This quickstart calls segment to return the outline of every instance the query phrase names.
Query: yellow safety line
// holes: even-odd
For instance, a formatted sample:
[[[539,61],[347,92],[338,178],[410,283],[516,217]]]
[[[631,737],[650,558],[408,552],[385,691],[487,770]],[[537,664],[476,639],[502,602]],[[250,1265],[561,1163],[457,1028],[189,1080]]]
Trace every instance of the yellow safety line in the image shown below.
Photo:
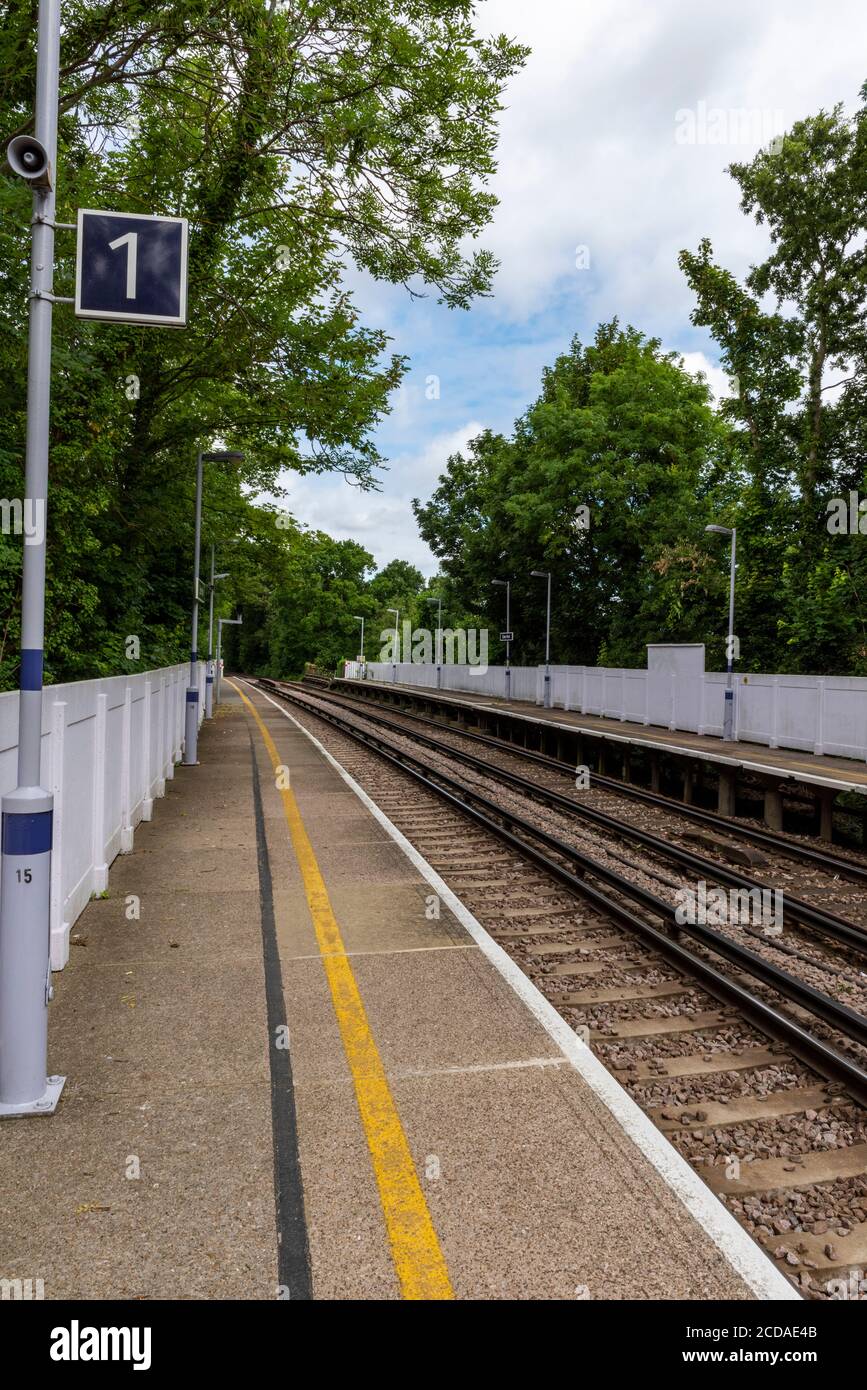
[[[448,1300],[454,1296],[445,1262],[369,1022],[317,861],[291,788],[280,788],[283,807],[300,870],[342,1040],[371,1157],[395,1265],[404,1298],[419,1300]],[[234,683],[230,681],[256,722],[275,770],[283,764],[275,745],[255,706]]]

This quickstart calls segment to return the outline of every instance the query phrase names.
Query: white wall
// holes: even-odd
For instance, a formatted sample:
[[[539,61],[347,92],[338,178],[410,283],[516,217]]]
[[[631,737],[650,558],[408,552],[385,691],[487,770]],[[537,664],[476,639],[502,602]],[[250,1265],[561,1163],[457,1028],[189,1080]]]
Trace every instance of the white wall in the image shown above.
[[[752,674],[735,676],[735,737],[741,741],[851,758],[867,759],[867,678]],[[679,663],[654,656],[651,670],[551,665],[553,705],[585,714],[721,737],[726,673],[703,673],[697,661]],[[441,688],[480,694],[504,694],[504,667],[443,666]],[[512,668],[512,698],[543,703],[543,667]],[[410,685],[436,687],[436,666],[398,664],[397,682]],[[391,682],[394,667],[389,663],[367,663],[368,679]],[[356,663],[346,663],[346,676],[357,679],[360,673]]]
[[[70,929],[94,893],[106,890],[109,866],[118,853],[132,850],[135,825],[151,818],[154,798],[164,795],[166,779],[171,778],[182,753],[189,663],[149,672],[45,687],[42,695],[41,784],[55,795],[51,893],[51,969],[61,969],[68,961]],[[0,796],[14,789],[17,781],[18,692],[0,694]],[[204,663],[199,663],[199,719],[204,707]]]

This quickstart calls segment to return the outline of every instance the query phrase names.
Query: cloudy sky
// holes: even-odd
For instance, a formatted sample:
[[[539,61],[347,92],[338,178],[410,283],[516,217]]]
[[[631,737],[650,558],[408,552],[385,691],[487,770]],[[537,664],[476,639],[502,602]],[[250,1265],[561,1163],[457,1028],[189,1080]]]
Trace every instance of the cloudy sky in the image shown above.
[[[527,66],[506,90],[495,189],[501,203],[484,240],[502,262],[492,297],[468,312],[448,309],[352,274],[357,303],[370,324],[387,328],[395,350],[410,357],[410,372],[376,438],[390,465],[377,494],[362,494],[340,479],[287,477],[289,509],[301,520],[340,538],[356,538],[381,565],[400,557],[433,574],[437,564],[417,533],[409,499],[429,496],[448,457],[485,426],[506,431],[538,393],[541,372],[576,334],[587,341],[598,323],[616,315],[683,353],[689,370],[705,369],[712,386],[724,384],[711,337],[688,322],[693,300],[677,266],[677,252],[710,235],[718,259],[739,274],[764,254],[765,236],[739,210],[736,185],[724,169],[734,160],[744,160],[799,118],[841,102],[852,112],[867,74],[867,9],[862,0],[833,0],[823,7],[806,0],[730,0],[722,6],[688,6],[671,0],[486,0],[477,7],[479,32],[505,32],[533,48]],[[426,382],[439,377],[439,398],[430,399]]]

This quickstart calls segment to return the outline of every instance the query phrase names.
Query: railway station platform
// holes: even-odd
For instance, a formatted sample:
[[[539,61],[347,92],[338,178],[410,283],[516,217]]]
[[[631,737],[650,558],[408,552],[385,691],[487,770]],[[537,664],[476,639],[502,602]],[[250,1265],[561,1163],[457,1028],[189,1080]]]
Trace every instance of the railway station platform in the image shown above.
[[[738,741],[724,745],[719,738],[554,708],[547,709],[520,701],[376,681],[337,679],[330,683],[333,690],[375,700],[438,709],[456,723],[496,734],[577,763],[591,760],[595,771],[624,781],[641,780],[653,791],[662,791],[687,803],[712,806],[722,815],[760,817],[772,830],[795,829],[830,841],[833,837],[835,813],[861,823],[867,844],[867,764],[853,759]],[[845,810],[841,813],[839,794],[848,793]]]
[[[4,1278],[43,1280],[45,1299],[726,1299],[795,1298],[794,1290],[531,984],[318,744],[266,694],[240,682],[224,684],[224,704],[201,732],[199,767],[178,769],[158,813],[112,867],[107,894],[89,905],[78,921],[51,1015],[50,1066],[69,1080],[53,1117],[5,1124],[0,1131],[0,1246]],[[442,901],[439,918],[427,911],[433,894]]]

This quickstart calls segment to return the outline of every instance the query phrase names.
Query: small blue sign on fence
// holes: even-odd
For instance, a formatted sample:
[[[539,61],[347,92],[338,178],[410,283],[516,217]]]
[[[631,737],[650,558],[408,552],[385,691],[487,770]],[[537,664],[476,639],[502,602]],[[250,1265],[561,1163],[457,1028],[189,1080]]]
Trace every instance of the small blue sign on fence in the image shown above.
[[[179,327],[186,325],[188,225],[184,218],[80,209],[78,213],[78,242],[75,291],[75,313],[77,317],[122,322]]]

